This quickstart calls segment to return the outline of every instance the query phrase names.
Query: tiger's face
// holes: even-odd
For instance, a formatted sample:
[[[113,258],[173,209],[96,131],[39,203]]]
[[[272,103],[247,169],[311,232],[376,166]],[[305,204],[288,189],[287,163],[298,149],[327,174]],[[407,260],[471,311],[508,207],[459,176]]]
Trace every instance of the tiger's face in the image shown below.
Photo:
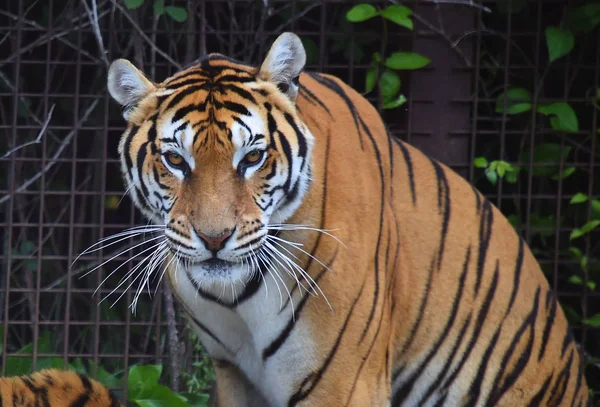
[[[126,60],[118,60],[111,65],[108,84],[111,96],[124,106],[128,128],[122,138],[119,148],[126,187],[138,208],[155,224],[165,226],[166,244],[191,277],[200,285],[209,286],[218,281],[248,280],[260,265],[248,259],[263,246],[271,225],[281,224],[296,211],[309,187],[313,136],[297,114],[294,102],[298,91],[298,77],[305,61],[304,48],[294,34],[285,34],[276,41],[260,69],[244,66],[219,55],[210,55],[199,64],[177,74],[160,84],[153,84]]]

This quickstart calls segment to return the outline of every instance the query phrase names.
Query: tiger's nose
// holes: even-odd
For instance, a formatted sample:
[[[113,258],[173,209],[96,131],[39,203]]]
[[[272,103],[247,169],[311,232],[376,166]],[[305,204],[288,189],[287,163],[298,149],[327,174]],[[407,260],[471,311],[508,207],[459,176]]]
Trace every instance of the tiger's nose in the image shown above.
[[[233,234],[233,230],[227,229],[220,234],[216,235],[208,235],[196,230],[196,233],[203,242],[208,250],[212,252],[213,256],[216,256],[217,252],[223,248],[228,240]]]

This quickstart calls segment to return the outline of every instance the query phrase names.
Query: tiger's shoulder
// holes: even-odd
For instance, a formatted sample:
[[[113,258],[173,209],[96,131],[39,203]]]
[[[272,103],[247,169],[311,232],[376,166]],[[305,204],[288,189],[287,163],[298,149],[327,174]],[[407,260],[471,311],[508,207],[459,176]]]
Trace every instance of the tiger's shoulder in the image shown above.
[[[5,407],[30,406],[38,406],[59,407],[68,406],[93,407],[119,407],[123,406],[112,392],[106,387],[97,381],[86,376],[72,371],[53,369],[46,369],[29,375],[12,377],[0,377],[0,406]]]

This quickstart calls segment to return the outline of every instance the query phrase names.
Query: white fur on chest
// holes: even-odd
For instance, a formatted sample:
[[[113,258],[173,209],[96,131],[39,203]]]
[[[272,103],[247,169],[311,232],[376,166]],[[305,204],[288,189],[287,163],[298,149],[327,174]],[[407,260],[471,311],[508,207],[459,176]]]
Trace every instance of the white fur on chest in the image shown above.
[[[287,336],[283,334],[292,320],[292,310],[297,307],[302,297],[307,295],[305,291],[296,288],[292,294],[292,301],[280,312],[281,307],[289,297],[280,280],[278,289],[271,275],[267,276],[256,293],[250,298],[233,308],[226,307],[202,297],[183,275],[171,281],[180,299],[196,321],[190,320],[211,358],[225,360],[237,366],[273,406],[285,405],[289,396],[296,390],[299,381],[309,371],[313,361],[314,345],[310,339],[310,328],[301,318],[293,322],[293,328]],[[262,352],[275,341],[285,336],[285,340],[276,353],[264,360]],[[198,326],[198,321],[203,327]]]

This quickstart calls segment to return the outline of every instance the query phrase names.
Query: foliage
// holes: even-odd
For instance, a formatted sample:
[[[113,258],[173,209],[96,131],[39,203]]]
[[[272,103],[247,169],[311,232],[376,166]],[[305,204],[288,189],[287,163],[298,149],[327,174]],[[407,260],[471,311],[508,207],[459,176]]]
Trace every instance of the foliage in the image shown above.
[[[599,175],[596,169],[577,163],[599,159],[600,155],[599,140],[600,128],[588,128],[582,123],[589,123],[594,110],[600,107],[600,89],[589,88],[589,84],[568,82],[566,90],[555,91],[556,73],[563,72],[565,61],[585,58],[590,50],[586,40],[591,35],[597,37],[596,31],[600,23],[600,4],[587,2],[565,10],[559,25],[555,20],[545,25],[543,31],[545,58],[539,62],[539,71],[534,68],[532,76],[522,75],[511,79],[508,87],[498,68],[502,66],[503,50],[491,55],[481,65],[489,67],[488,76],[483,79],[486,88],[501,84],[499,95],[495,96],[494,113],[499,117],[502,128],[497,130],[525,135],[508,141],[501,150],[496,142],[482,143],[474,159],[478,187],[484,191],[494,191],[502,182],[503,194],[517,194],[526,187],[529,193],[559,196],[557,200],[545,200],[526,207],[517,198],[501,207],[514,227],[521,233],[529,223],[528,238],[533,251],[538,259],[557,263],[559,290],[595,292],[600,282],[600,241],[597,237],[600,230],[600,218]],[[571,324],[575,327],[579,326],[600,327],[600,308],[592,303],[587,308],[587,315],[583,315],[581,301],[561,298],[561,304]],[[525,1],[497,2],[500,12],[511,12],[516,20],[522,15],[525,22],[529,9]],[[600,350],[589,336],[584,346],[589,361],[596,361]],[[567,102],[575,88],[585,93],[585,103]],[[521,45],[512,43],[510,48],[526,54]],[[542,268],[549,276],[555,272],[542,262]],[[592,388],[600,384],[590,380]],[[568,72],[575,78],[578,71]],[[598,334],[591,333],[591,338],[599,338]],[[529,140],[528,134],[536,136]]]
[[[170,6],[165,6],[165,0],[154,0],[153,5],[153,10],[155,17],[159,17],[166,14],[175,21],[181,23],[185,22],[188,18],[188,14],[186,9],[182,7],[169,5]],[[144,4],[145,0],[125,0],[125,5],[130,9],[135,9],[139,8]]]
[[[397,71],[421,69],[431,63],[430,59],[417,53],[411,52],[396,51],[386,57],[384,45],[383,53],[377,52],[372,54],[371,66],[366,73],[365,80],[365,94],[371,93],[379,84],[379,91],[381,99],[381,105],[383,109],[392,109],[402,106],[407,100],[404,94],[400,92],[401,88],[401,78]],[[380,10],[371,4],[361,3],[351,8],[346,14],[346,19],[353,23],[363,22],[379,16],[383,24],[383,43],[387,44],[387,20],[409,30],[413,30],[414,26],[411,16],[413,11],[404,5],[390,5]]]

